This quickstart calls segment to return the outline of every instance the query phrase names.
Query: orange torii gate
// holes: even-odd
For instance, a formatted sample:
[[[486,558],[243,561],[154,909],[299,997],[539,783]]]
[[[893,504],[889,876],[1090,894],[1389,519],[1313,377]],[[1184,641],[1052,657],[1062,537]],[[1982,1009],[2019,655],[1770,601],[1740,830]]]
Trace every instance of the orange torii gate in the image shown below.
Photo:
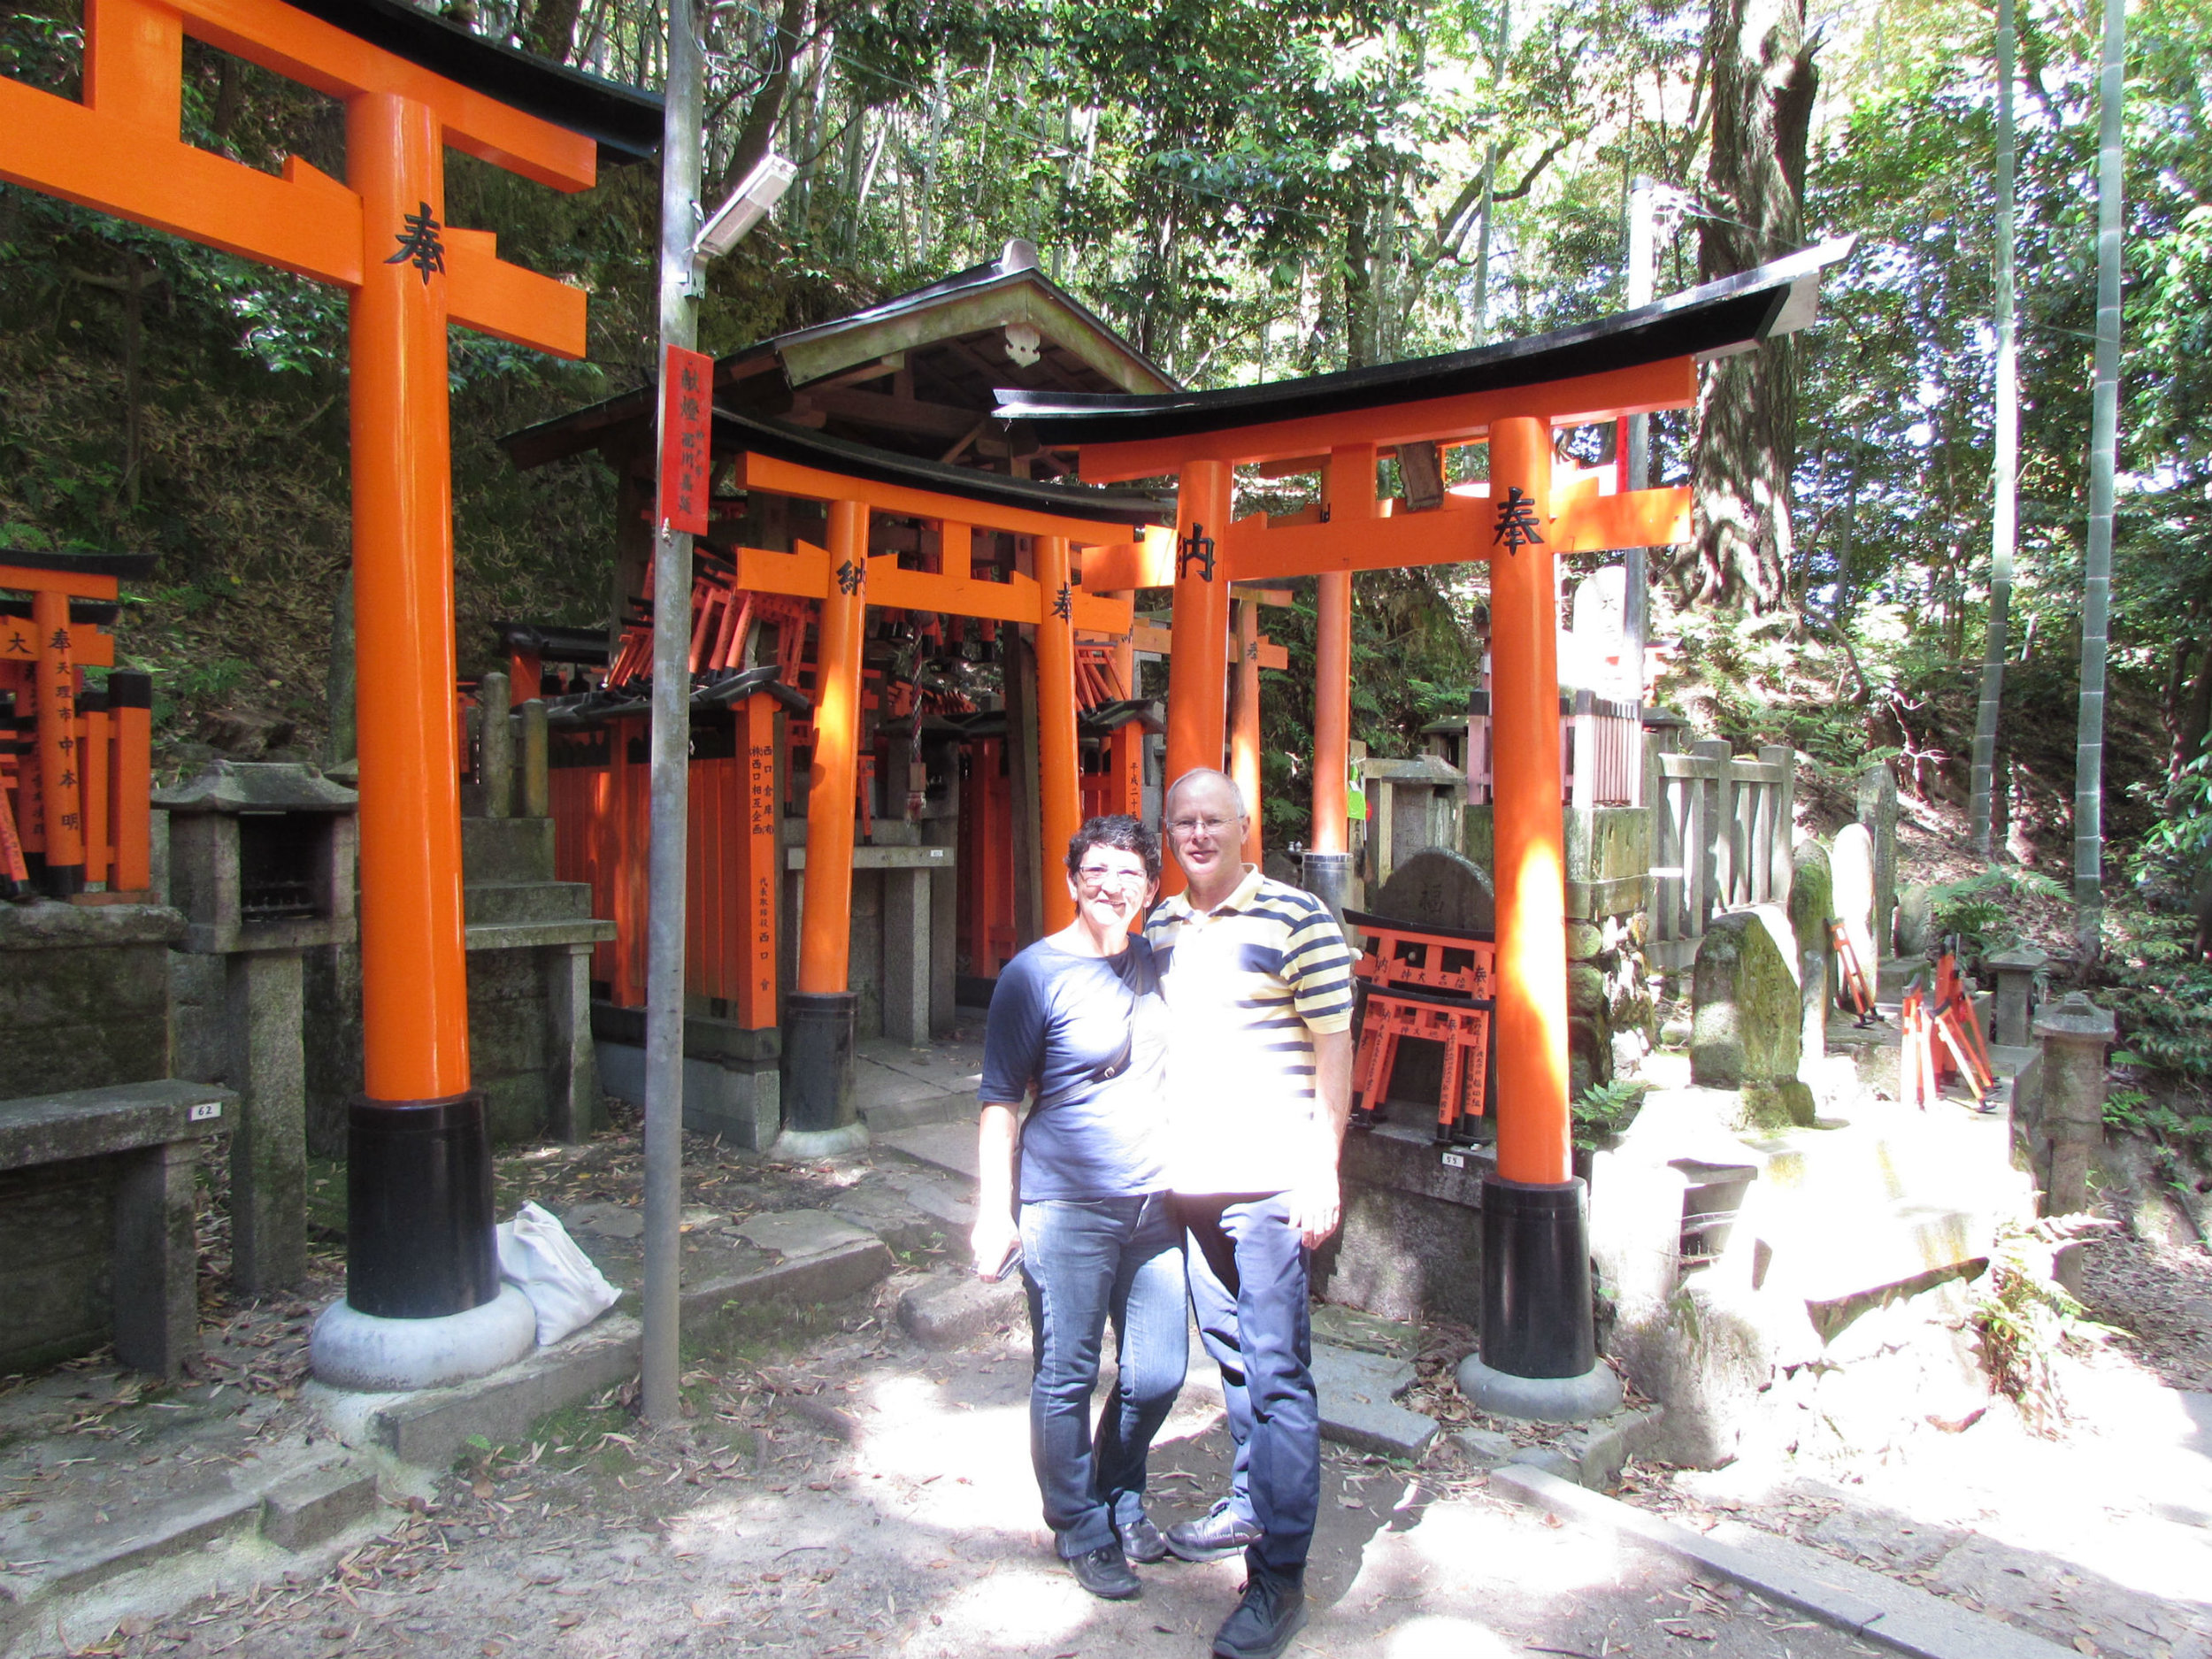
[[[1079,631],[1126,639],[1133,623],[1131,598],[1077,583],[1076,567],[1110,566],[1164,506],[1148,498],[1104,495],[926,462],[719,413],[715,419],[717,467],[727,461],[736,488],[826,503],[826,545],[781,552],[741,547],[717,550],[734,564],[736,588],[818,601],[813,752],[809,779],[805,879],[795,983],[784,1001],[784,1150],[812,1155],[862,1141],[852,1094],[857,995],[849,984],[849,927],[864,613],[869,606],[976,618],[1033,627],[1035,643],[1043,912],[1048,931],[1073,921],[1073,901],[1051,872],[1080,824],[1076,649]],[[902,568],[897,554],[869,554],[871,515],[937,524],[940,549],[936,571]],[[1031,537],[1033,577],[1012,571],[1002,582],[972,573],[972,536],[979,530]]]
[[[446,223],[443,157],[448,146],[565,192],[592,186],[603,150],[620,160],[650,154],[662,127],[659,100],[498,46],[397,0],[86,0],[82,102],[0,78],[0,178],[349,290],[357,655],[377,707],[359,726],[359,847],[365,1091],[350,1113],[348,1293],[317,1327],[318,1372],[360,1386],[401,1386],[491,1369],[526,1352],[534,1339],[531,1309],[498,1279],[483,1101],[470,1087],[453,677],[455,665],[447,326],[457,324],[564,357],[584,355],[586,303],[582,289],[500,260],[493,234]],[[274,176],[192,145],[182,134],[183,47],[188,36],[344,103],[348,180],[334,180],[293,157]]]
[[[1325,859],[1348,848],[1343,794],[1348,736],[1350,573],[1357,570],[1487,560],[1491,570],[1499,1096],[1496,1169],[1484,1182],[1481,1369],[1515,1380],[1493,1397],[1525,1397],[1525,1379],[1578,1379],[1597,1387],[1584,1190],[1571,1172],[1555,572],[1557,554],[1680,542],[1690,534],[1690,491],[1678,487],[1600,496],[1594,477],[1555,493],[1554,431],[1694,404],[1701,361],[1750,349],[1812,320],[1820,272],[1850,250],[1839,241],[1602,321],[1473,351],[1258,387],[1136,396],[1000,393],[1000,417],[1026,421],[1047,445],[1077,449],[1090,484],[1174,476],[1179,483],[1176,541],[1167,560],[1156,540],[1132,545],[1124,564],[1098,560],[1094,580],[1113,587],[1173,586],[1178,650],[1171,662],[1167,778],[1223,764],[1230,583],[1313,574],[1321,579],[1312,840]],[[1376,496],[1378,456],[1398,446],[1488,444],[1488,482],[1449,491],[1437,511],[1401,514]],[[1321,510],[1281,525],[1231,516],[1234,467],[1304,461],[1322,473]]]

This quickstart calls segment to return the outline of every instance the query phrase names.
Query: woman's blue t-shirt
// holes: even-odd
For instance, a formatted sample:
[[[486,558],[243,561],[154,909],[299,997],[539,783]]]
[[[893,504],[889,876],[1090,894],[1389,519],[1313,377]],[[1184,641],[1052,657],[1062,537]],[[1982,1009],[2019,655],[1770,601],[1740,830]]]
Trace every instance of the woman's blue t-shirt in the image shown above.
[[[1110,958],[1077,955],[1043,940],[1025,949],[1000,972],[990,1004],[979,1100],[988,1103],[1019,1103],[1033,1087],[1036,1095],[1020,1135],[1018,1190],[1022,1202],[1125,1196],[1164,1190],[1166,1011],[1150,947],[1133,937],[1125,950]]]

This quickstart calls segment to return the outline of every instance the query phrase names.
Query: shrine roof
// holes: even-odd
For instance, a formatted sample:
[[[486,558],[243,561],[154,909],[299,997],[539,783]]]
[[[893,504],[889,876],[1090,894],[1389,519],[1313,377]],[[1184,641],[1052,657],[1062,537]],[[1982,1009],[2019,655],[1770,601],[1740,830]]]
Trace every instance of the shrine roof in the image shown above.
[[[595,140],[603,165],[649,159],[658,149],[663,127],[663,101],[658,95],[593,75],[485,37],[402,0],[285,0],[291,6],[374,46],[526,114]]]
[[[714,380],[718,403],[749,414],[937,458],[956,451],[1002,466],[1010,450],[992,411],[1001,386],[1011,381],[1040,393],[1175,391],[1179,383],[1039,268],[1034,247],[1015,241],[998,257],[838,319],[772,335],[717,358]],[[499,440],[517,465],[528,469],[581,451],[643,441],[657,408],[657,391],[649,383],[506,435]],[[1039,334],[1034,362],[1018,365],[1007,350],[1006,328],[1025,322]]]
[[[1512,389],[1684,357],[1705,360],[1749,349],[1814,320],[1820,271],[1848,256],[1856,239],[1837,239],[1613,317],[1483,348],[1261,385],[1155,394],[1056,395],[1002,387],[995,413],[1005,421],[1025,421],[1043,442],[1055,447],[1174,438],[1480,392]]]
[[[717,407],[714,421],[716,453],[746,451],[857,480],[933,492],[1006,508],[1014,508],[1109,525],[1139,526],[1173,522],[1173,502],[1143,494],[1020,479],[933,461],[924,460],[805,430],[749,419]]]

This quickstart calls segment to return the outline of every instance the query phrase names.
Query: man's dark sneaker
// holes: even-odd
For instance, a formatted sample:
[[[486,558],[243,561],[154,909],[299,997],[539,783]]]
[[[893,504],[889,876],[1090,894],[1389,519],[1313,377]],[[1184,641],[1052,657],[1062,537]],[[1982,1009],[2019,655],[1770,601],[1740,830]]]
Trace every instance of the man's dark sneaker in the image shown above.
[[[1239,1605],[1217,1632],[1210,1652],[1219,1659],[1277,1659],[1304,1624],[1307,1617],[1302,1578],[1255,1569]]]
[[[1206,1516],[1198,1520],[1179,1523],[1168,1528],[1164,1540],[1168,1549],[1182,1560],[1195,1563],[1210,1562],[1238,1555],[1263,1536],[1257,1524],[1235,1514],[1228,1498],[1217,1502]]]
[[[1168,1555],[1170,1545],[1148,1517],[1140,1514],[1133,1522],[1117,1525],[1117,1529],[1126,1559],[1140,1563],[1157,1563]]]
[[[1129,1567],[1119,1542],[1111,1542],[1068,1559],[1068,1564],[1076,1578],[1087,1591],[1104,1600],[1122,1600],[1137,1596],[1141,1588],[1140,1581]]]

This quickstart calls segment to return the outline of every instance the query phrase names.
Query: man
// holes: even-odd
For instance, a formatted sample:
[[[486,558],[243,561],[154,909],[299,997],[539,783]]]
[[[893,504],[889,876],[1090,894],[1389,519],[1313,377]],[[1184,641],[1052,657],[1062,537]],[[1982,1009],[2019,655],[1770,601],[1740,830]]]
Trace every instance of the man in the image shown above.
[[[1352,959],[1337,923],[1314,895],[1268,879],[1240,859],[1248,812],[1233,781],[1220,771],[1192,770],[1172,783],[1164,806],[1169,847],[1188,886],[1155,909],[1147,925],[1170,1011],[1171,1183],[1188,1240],[1188,1285],[1202,1340],[1221,1371],[1226,1412],[1236,1448],[1232,1493],[1202,1519],[1170,1528],[1167,1546],[1184,1560],[1215,1560],[1242,1551],[1249,1575],[1241,1601],[1217,1634],[1211,1652],[1224,1659],[1275,1659],[1305,1622],[1303,1574],[1319,1502],[1319,1418],[1310,1362],[1308,1252],[1333,1233],[1340,1217],[1336,1163],[1351,1101]]]

